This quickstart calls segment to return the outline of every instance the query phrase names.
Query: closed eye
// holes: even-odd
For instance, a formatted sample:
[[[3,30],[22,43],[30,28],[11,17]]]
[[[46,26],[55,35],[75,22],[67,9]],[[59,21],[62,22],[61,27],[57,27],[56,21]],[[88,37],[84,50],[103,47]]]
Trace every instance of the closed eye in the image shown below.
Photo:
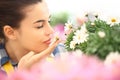
[[[43,24],[42,26],[35,27],[38,29],[43,28]]]

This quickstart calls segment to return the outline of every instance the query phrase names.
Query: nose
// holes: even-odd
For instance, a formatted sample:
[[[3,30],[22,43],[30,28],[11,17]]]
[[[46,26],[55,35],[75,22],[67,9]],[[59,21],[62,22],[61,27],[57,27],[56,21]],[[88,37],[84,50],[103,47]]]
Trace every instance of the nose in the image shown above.
[[[49,35],[54,33],[54,31],[50,24],[48,22],[46,26],[47,26],[46,29],[45,33],[46,31],[46,35]]]

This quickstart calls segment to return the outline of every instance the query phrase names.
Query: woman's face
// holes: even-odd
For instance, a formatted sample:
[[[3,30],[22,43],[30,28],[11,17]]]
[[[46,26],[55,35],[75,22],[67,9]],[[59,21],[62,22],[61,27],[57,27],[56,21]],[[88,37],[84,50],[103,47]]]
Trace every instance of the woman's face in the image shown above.
[[[23,12],[25,13],[25,17],[20,24],[20,28],[16,30],[17,34],[17,38],[19,46],[22,46],[20,47],[27,51],[33,51],[37,53],[38,52],[40,52],[46,49],[46,47],[47,49],[51,41],[51,34],[53,34],[53,30],[49,23],[50,14],[49,14],[47,6],[45,2],[43,2],[27,7]]]

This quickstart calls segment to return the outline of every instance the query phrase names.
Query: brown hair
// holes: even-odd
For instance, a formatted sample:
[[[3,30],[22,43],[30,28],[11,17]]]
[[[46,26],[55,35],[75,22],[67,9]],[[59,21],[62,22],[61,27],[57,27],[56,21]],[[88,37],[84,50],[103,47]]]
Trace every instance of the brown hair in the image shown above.
[[[35,4],[39,2],[42,2],[42,0],[0,0],[0,39],[4,39],[6,37],[4,35],[3,28],[5,25],[9,25],[13,28],[19,28],[20,23],[21,21],[25,16],[25,15],[22,11],[25,7]]]

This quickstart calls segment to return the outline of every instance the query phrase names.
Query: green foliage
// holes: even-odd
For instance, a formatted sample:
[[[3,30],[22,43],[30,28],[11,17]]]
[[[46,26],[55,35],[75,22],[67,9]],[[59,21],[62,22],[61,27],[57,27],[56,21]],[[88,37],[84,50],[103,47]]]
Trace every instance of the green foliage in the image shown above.
[[[68,51],[72,51],[74,49],[69,48],[71,47],[69,46],[71,41],[72,41],[74,34],[74,32],[71,32],[67,38],[66,43],[65,41],[66,48]]]
[[[67,21],[69,17],[69,13],[65,12],[61,12],[57,13],[53,13],[51,17],[51,24],[50,22],[51,26],[56,26],[58,24],[65,24]]]
[[[96,20],[95,22],[95,26],[91,28],[95,28],[96,29],[94,33],[90,33],[89,36],[89,38],[87,42],[87,46],[85,52],[86,53],[90,55],[97,55],[99,58],[104,59],[105,59],[107,55],[111,52],[115,52],[116,51],[120,52],[120,35],[119,37],[120,31],[120,24],[114,25],[111,27],[105,22],[101,20]],[[99,31],[103,31],[105,33],[105,37],[101,38],[98,34]],[[88,29],[89,31],[89,28]]]
[[[97,19],[93,22],[89,21],[85,22],[85,25],[89,34],[88,39],[88,40],[82,43],[78,44],[77,43],[74,50],[78,49],[82,50],[85,54],[90,55],[95,55],[99,57],[101,59],[105,59],[107,55],[111,52],[116,52],[117,50],[120,54],[120,25],[119,23],[115,24],[112,25],[107,23],[107,22],[100,19]],[[71,36],[71,33],[69,36],[68,34],[67,40],[68,41],[64,44],[67,45],[67,50],[72,50],[74,49],[70,49],[69,46],[70,42],[74,39],[73,38],[74,33],[73,32]],[[99,32],[101,32],[105,33],[105,36],[101,37],[99,34]]]

